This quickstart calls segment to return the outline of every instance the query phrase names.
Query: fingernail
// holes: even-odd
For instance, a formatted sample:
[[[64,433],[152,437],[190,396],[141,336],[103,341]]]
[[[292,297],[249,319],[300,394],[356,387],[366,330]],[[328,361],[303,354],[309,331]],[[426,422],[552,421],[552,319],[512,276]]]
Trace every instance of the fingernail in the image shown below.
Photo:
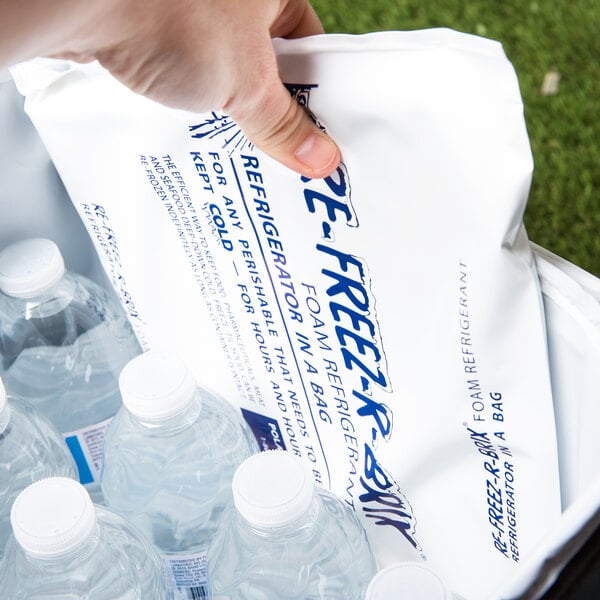
[[[337,161],[339,156],[339,150],[333,141],[325,135],[313,133],[301,144],[294,154],[294,158],[304,165],[317,171],[325,171]]]

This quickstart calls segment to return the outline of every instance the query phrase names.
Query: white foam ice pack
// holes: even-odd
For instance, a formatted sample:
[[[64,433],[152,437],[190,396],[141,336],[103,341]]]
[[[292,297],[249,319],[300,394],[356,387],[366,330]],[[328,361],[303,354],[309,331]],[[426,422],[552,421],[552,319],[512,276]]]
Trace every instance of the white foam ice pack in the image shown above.
[[[128,91],[97,64],[80,65],[38,59],[13,69],[32,118],[95,245],[103,265],[144,347],[169,347],[182,355],[200,380],[239,406],[264,448],[284,448],[302,457],[312,468],[316,480],[339,495],[360,514],[381,568],[400,559],[425,557],[459,595],[477,600],[493,595],[559,519],[561,510],[555,428],[539,281],[522,220],[533,168],[516,75],[499,43],[447,30],[275,40],[281,74],[290,91],[340,145],[344,164],[328,179],[310,181],[283,167],[258,151],[224,113],[195,114],[169,109]]]

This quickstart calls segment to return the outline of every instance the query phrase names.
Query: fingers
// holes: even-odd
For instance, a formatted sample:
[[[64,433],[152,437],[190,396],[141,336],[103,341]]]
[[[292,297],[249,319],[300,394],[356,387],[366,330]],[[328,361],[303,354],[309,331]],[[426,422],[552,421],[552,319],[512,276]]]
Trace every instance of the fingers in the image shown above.
[[[283,84],[278,73],[276,60],[270,39],[264,37],[256,41],[255,48],[260,47],[261,58],[257,62],[257,53],[253,57],[253,64],[247,64],[246,73],[250,73],[224,109],[236,122],[252,142],[265,153],[290,168],[310,178],[321,178],[330,175],[337,167],[341,159],[340,151],[334,142],[316,126],[307,113],[291,96]],[[279,12],[275,17],[270,29],[271,36],[296,37],[322,33],[323,29],[317,16],[307,0],[286,0],[281,2]],[[256,69],[258,63],[262,68]]]
[[[226,112],[232,117],[252,142],[261,150],[276,160],[295,171],[312,179],[326,177],[336,169],[341,159],[340,151],[334,142],[324,133],[317,128],[304,109],[292,98],[275,71],[274,76],[267,81],[258,81],[259,90],[250,101],[243,103],[235,102],[226,108]]]

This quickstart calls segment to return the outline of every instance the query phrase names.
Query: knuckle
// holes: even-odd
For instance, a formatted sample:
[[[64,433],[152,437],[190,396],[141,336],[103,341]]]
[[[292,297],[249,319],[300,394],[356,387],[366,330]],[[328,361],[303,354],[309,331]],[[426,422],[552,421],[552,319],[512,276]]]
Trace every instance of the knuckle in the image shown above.
[[[155,98],[160,95],[158,90],[160,78],[156,63],[156,59],[133,53],[124,48],[111,48],[96,53],[96,58],[113,76],[124,84],[134,92],[148,97]]]
[[[304,116],[301,108],[291,96],[284,94],[273,94],[263,89],[245,97],[238,96],[226,108],[227,112],[240,126],[253,143],[263,148],[269,148],[274,152],[288,148],[297,137],[300,131]]]

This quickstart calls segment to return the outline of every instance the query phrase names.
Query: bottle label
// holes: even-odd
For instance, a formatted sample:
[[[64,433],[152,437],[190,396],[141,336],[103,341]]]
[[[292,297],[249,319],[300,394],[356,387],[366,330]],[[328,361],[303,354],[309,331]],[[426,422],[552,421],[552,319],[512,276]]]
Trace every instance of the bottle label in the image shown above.
[[[198,553],[178,555],[163,555],[162,558],[167,580],[171,583],[174,593],[174,600],[194,600],[208,598],[209,594],[207,582],[207,565],[206,552],[198,552]]]
[[[67,446],[76,464],[79,476],[79,482],[85,485],[99,483],[101,473],[103,458],[104,441],[107,429],[113,417],[110,418],[84,428],[63,434]]]

